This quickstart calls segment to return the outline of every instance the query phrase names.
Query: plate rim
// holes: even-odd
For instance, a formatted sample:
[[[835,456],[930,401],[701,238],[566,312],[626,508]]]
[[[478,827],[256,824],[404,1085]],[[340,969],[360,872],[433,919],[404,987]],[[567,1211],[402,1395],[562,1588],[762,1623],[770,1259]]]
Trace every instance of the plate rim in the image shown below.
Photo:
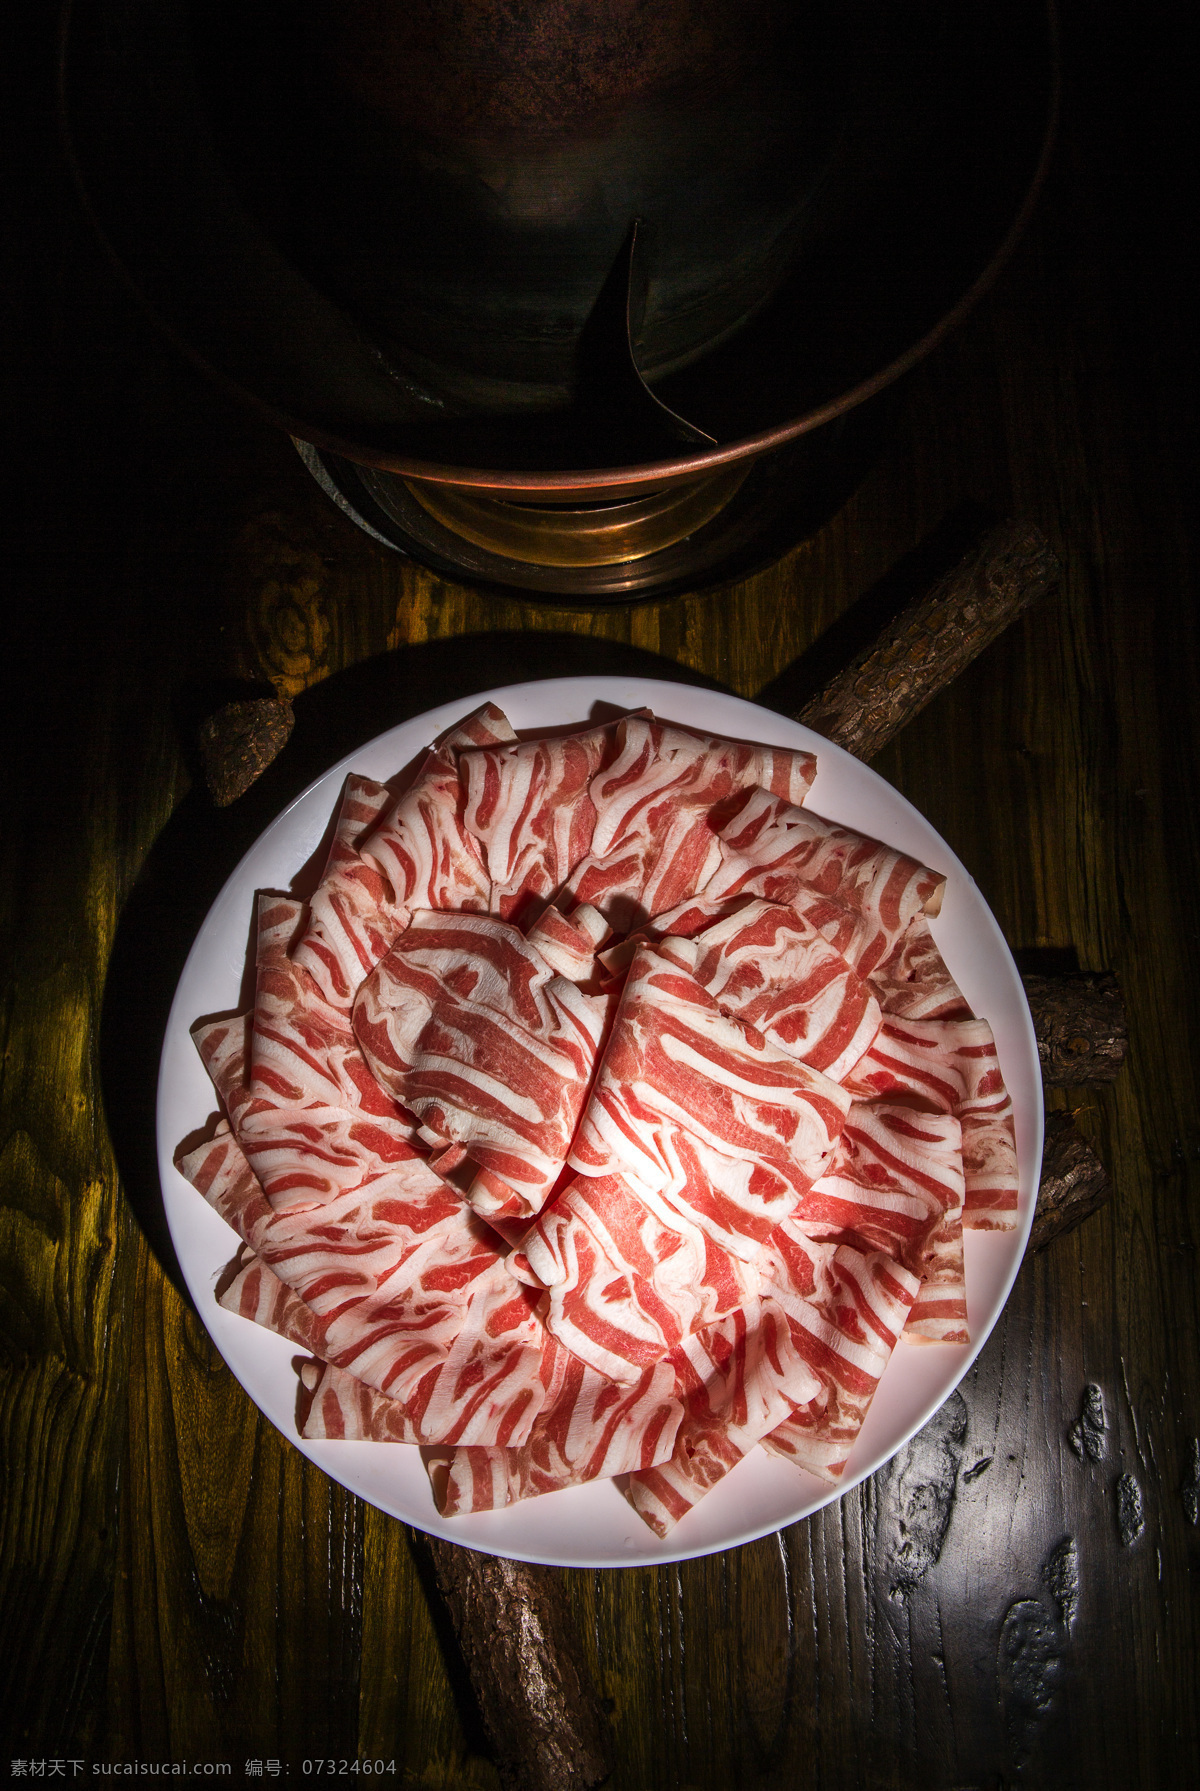
[[[172,1209],[179,1204],[182,1192],[233,1241],[237,1236],[182,1177],[173,1160],[181,1139],[169,1137],[164,1118],[174,1095],[169,1059],[181,1031],[187,1036],[199,1015],[182,1009],[190,972],[222,935],[214,917],[234,896],[251,898],[256,884],[241,890],[255,856],[304,804],[312,804],[319,793],[330,794],[321,825],[327,830],[339,786],[364,757],[404,731],[422,727],[426,744],[452,722],[488,702],[519,707],[533,691],[552,703],[578,696],[580,726],[597,704],[624,710],[643,705],[683,725],[723,729],[662,707],[664,697],[686,708],[697,701],[744,710],[749,724],[756,715],[793,735],[792,745],[818,753],[818,771],[845,764],[878,786],[886,803],[895,805],[933,835],[946,856],[947,881],[974,898],[1001,966],[1019,992],[1024,1068],[1037,1065],[1036,1038],[1015,959],[989,906],[958,856],[916,806],[870,766],[790,717],[724,690],[673,680],[619,675],[536,679],[456,698],[398,722],[344,754],[282,807],[247,849],[221,887],[194,936],[175,989],[161,1045],[155,1103],[157,1156],[167,1224],[188,1291],[214,1348],[263,1417],[320,1470],[356,1496],[419,1530],[485,1553],[536,1564],[587,1569],[666,1565],[738,1548],[805,1519],[841,1499],[895,1457],[963,1383],[1003,1313],[1024,1260],[1036,1202],[1036,1186],[1044,1140],[1044,1103],[1040,1073],[1032,1078],[1033,1102],[1018,1114],[1019,1133],[1030,1127],[1029,1136],[1018,1136],[1018,1160],[1030,1166],[1036,1184],[1027,1190],[1024,1174],[1021,1178],[1016,1229],[1005,1233],[968,1232],[969,1256],[981,1248],[983,1238],[1001,1239],[1012,1260],[1002,1272],[987,1321],[974,1325],[969,1345],[925,1345],[919,1353],[929,1361],[932,1351],[956,1351],[948,1383],[938,1376],[939,1391],[880,1453],[856,1466],[852,1460],[844,1482],[832,1487],[784,1462],[802,1494],[792,1515],[752,1524],[718,1541],[677,1542],[678,1532],[689,1524],[686,1516],[665,1540],[659,1538],[631,1511],[636,1540],[619,1559],[579,1551],[571,1554],[510,1544],[485,1532],[502,1527],[508,1512],[526,1513],[542,1501],[522,1501],[503,1510],[443,1520],[433,1508],[418,1515],[363,1488],[352,1456],[341,1454],[347,1472],[330,1463],[329,1452],[375,1452],[387,1445],[301,1438],[292,1415],[289,1429],[263,1401],[268,1396],[249,1384],[258,1377],[230,1358],[207,1314],[222,1314],[236,1324],[251,1324],[215,1304],[211,1267],[193,1261],[194,1246],[181,1235]],[[516,721],[513,726],[530,734],[562,723]],[[561,1499],[590,1488],[564,1489],[554,1497]],[[731,738],[754,740],[753,732],[730,734]],[[397,762],[397,770],[414,757],[412,750]],[[300,854],[293,868],[297,872],[305,860]],[[294,1355],[298,1347],[280,1339]],[[641,701],[628,702],[627,693],[634,693]],[[267,1338],[276,1335],[254,1325]]]

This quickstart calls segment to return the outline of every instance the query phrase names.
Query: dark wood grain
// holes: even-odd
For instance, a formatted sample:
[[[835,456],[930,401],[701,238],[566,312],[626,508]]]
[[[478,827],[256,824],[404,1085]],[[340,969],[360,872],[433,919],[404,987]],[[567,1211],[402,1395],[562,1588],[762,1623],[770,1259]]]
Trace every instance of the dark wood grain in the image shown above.
[[[217,1361],[169,1278],[138,1091],[153,1072],[160,999],[210,892],[272,813],[338,754],[407,714],[521,676],[626,670],[712,681],[781,706],[794,671],[951,564],[982,524],[1015,514],[1040,526],[1065,567],[1058,594],[1030,610],[875,759],[963,858],[1014,947],[1076,950],[1081,967],[1118,974],[1129,1014],[1129,1061],[1111,1086],[1052,1094],[1108,1168],[1113,1192],[1103,1211],[1023,1267],[999,1325],[960,1388],[964,1417],[807,1522],[742,1550],[676,1567],[565,1575],[590,1674],[611,1706],[616,1791],[748,1786],[880,1791],[1014,1785],[1185,1787],[1200,1779],[1196,1682],[1200,1356],[1195,1214],[1200,1145],[1196,1023],[1200,610],[1196,600],[1195,347],[1191,307],[1183,7],[1093,8],[1064,7],[1068,94],[1057,161],[1035,225],[1000,287],[901,393],[891,443],[845,508],[775,567],[729,590],[597,614],[498,599],[450,585],[385,554],[327,506],[286,444],[200,385],[153,337],[91,246],[58,171],[47,97],[52,8],[25,8],[5,66],[12,147],[0,199],[13,279],[3,297],[6,417],[3,849],[4,1048],[0,1143],[0,1588],[6,1636],[0,1714],[14,1757],[183,1757],[301,1761],[308,1752],[396,1759],[396,1781],[435,1790],[498,1785],[402,1527],[343,1495],[278,1439]],[[203,819],[187,745],[202,714],[264,681],[295,706],[296,730],[278,759],[230,810]],[[120,1056],[100,1050],[106,967],[125,965]],[[1074,1447],[1089,1387],[1104,1409],[1103,1451]]]
[[[114,1758],[244,1759],[249,1739],[260,1756],[357,1752],[362,1615],[362,1506],[304,1461],[249,1406],[196,1318],[142,1254],[135,1300],[143,1316],[139,1345],[131,1354],[127,1391],[131,1422],[121,1490],[121,1551],[109,1657],[105,1741]]]

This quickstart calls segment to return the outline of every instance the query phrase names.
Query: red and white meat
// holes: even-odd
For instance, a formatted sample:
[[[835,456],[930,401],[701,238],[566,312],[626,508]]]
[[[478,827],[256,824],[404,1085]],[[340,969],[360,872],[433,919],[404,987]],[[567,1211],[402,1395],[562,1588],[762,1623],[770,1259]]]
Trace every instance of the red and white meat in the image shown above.
[[[310,921],[293,954],[330,1000],[348,1008],[363,979],[403,929],[413,908],[442,907],[486,911],[490,904],[490,884],[477,847],[463,825],[465,800],[457,771],[460,752],[515,738],[506,717],[489,703],[446,732],[432,748],[413,781],[398,799],[382,800],[385,787],[352,777],[348,782],[330,853],[320,884],[310,904]]]
[[[261,897],[254,1010],[194,1030],[227,1118],[179,1166],[243,1241],[217,1292],[226,1308],[278,1332],[309,1353],[299,1410],[303,1435],[421,1444],[442,1514],[485,1510],[595,1478],[619,1476],[632,1506],[662,1536],[757,1443],[836,1483],[897,1339],[967,1340],[962,1226],[1011,1227],[1018,1200],[1012,1114],[988,1025],[972,1016],[929,931],[945,881],[935,870],[802,807],[816,767],[811,755],[712,738],[641,713],[546,739],[519,741],[501,712],[485,705],[437,741],[404,791],[349,777],[321,881],[306,910],[288,897]]]
[[[917,914],[937,915],[946,878],[894,849],[761,790],[720,831],[720,865],[698,893],[709,901],[749,893],[797,908],[830,939],[864,977],[889,956],[899,938]]]
[[[595,814],[590,853],[574,869],[567,885],[573,901],[595,905],[621,933],[695,895],[716,869],[722,852],[713,824],[724,811],[737,806],[751,791],[765,790],[790,803],[802,802],[816,772],[812,754],[711,738],[640,715],[627,717],[617,726],[617,756],[593,780],[588,795]]]
[[[890,1355],[905,1328],[918,1288],[918,1278],[883,1252],[862,1253],[846,1245],[830,1246],[804,1240],[792,1230],[786,1250],[782,1244],[774,1256],[769,1292],[788,1314],[795,1346],[822,1387],[819,1396],[799,1408],[763,1439],[767,1448],[826,1480],[840,1479]]]
[[[618,1176],[643,1197],[657,1196],[731,1252],[752,1261],[770,1230],[827,1166],[851,1101],[840,1086],[722,1011],[694,975],[651,946],[641,946],[630,967],[617,1015],[570,1156],[571,1167],[588,1178]]]
[[[421,1120],[422,1135],[431,1148],[460,1145],[479,1174],[469,1199],[485,1217],[530,1218],[539,1211],[563,1169],[590,1082],[610,1010],[608,997],[585,994],[577,984],[557,975],[515,927],[490,915],[420,912],[405,933],[361,988],[354,1010],[356,1033],[378,1082]]]
[[[1000,1071],[994,1037],[985,1019],[931,1020],[887,1019],[868,1052],[847,1079],[846,1086],[859,1097],[902,1096],[932,1110],[953,1113],[961,1122],[965,1187],[963,1223],[967,1228],[1009,1230],[1016,1222],[1018,1177],[1012,1104]]]
[[[702,1329],[741,1305],[757,1288],[757,1271],[719,1246],[696,1225],[655,1197],[638,1193],[619,1176],[576,1178],[532,1227],[510,1260],[513,1272],[544,1293],[543,1313],[548,1332],[580,1359],[619,1383],[629,1384],[692,1332]]]
[[[756,1029],[784,1051],[840,1083],[873,1042],[881,1023],[881,1009],[873,989],[811,923],[795,909],[758,899],[695,935],[695,948],[686,954],[679,946],[663,944],[664,953],[692,966],[696,979],[713,998],[721,1011]]]

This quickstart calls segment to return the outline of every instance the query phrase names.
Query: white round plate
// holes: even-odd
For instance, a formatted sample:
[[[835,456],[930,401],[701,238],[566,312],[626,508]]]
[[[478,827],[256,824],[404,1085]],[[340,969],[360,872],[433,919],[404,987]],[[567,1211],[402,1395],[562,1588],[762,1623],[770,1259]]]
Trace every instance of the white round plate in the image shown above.
[[[673,1562],[736,1546],[804,1518],[875,1471],[921,1427],[963,1378],[996,1321],[1019,1269],[1032,1220],[1043,1141],[1042,1091],[1035,1038],[1018,971],[996,922],[970,876],[926,820],[894,789],[862,763],[795,722],[735,697],[673,682],[614,677],[561,679],[518,685],[441,706],[381,735],[331,768],[275,819],[233,872],[198,933],[174,996],[161,1058],[157,1105],[159,1165],[167,1219],[187,1284],[219,1352],[261,1411],[300,1450],[339,1483],[386,1512],[429,1532],[505,1558],[589,1568]],[[488,699],[500,705],[517,730],[537,731],[587,721],[597,703],[621,710],[649,707],[657,716],[723,736],[817,752],[819,769],[809,801],[816,811],[901,849],[948,875],[944,905],[932,928],[949,968],[970,1003],[993,1027],[1004,1077],[1014,1103],[1020,1174],[1019,1216],[1015,1232],[965,1234],[970,1346],[899,1346],[893,1354],[839,1488],[833,1489],[757,1448],[660,1542],[607,1480],[543,1496],[500,1511],[442,1521],[435,1511],[427,1477],[415,1446],[302,1440],[296,1430],[295,1345],[217,1305],[214,1284],[238,1245],[233,1232],[174,1168],[173,1153],[216,1111],[214,1093],[188,1032],[197,1017],[235,1009],[243,979],[255,891],[286,889],[320,844],[348,772],[386,780],[411,761],[438,733]]]

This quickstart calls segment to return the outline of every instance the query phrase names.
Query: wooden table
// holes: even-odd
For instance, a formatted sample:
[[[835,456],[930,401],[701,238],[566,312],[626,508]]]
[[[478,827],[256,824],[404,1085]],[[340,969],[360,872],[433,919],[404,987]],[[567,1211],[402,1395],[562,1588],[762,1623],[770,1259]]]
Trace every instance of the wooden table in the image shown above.
[[[1038,521],[1067,563],[1062,591],[1026,617],[877,761],[968,864],[1013,945],[1118,970],[1130,1009],[1131,1059],[1110,1090],[1062,1097],[1110,1167],[1115,1193],[1107,1210],[1027,1265],[948,1425],[953,1505],[941,1558],[905,1583],[887,1470],[808,1522],[741,1550],[674,1568],[570,1574],[570,1591],[617,1739],[616,1787],[991,1787],[1016,1783],[1157,1788],[1198,1782],[1196,1573],[1200,1566],[1200,1325],[1196,1281],[1199,639],[1195,598],[1195,340],[1188,302],[1182,6],[1164,4],[1101,16],[1074,0],[1065,8],[1068,84],[1064,130],[1050,188],[1015,264],[970,322],[902,391],[889,446],[845,507],[776,566],[733,589],[628,609],[569,611],[459,590],[379,549],[325,502],[287,443],[192,376],[145,324],[92,245],[57,165],[48,98],[50,7],[28,8],[9,63],[20,172],[5,174],[5,235],[18,265],[3,356],[10,391],[3,804],[5,978],[0,1266],[0,1576],[6,1761],[226,1761],[302,1777],[305,1758],[395,1761],[393,1782],[434,1789],[498,1782],[401,1527],[334,1486],[275,1434],[232,1380],[176,1286],[157,1210],[150,1129],[158,1032],[189,937],[237,854],[293,792],[357,741],[447,698],[524,677],[619,670],[708,680],[786,709],[813,675],[794,664],[814,642],[829,657],[861,618],[939,571],[980,521],[1011,513]],[[217,814],[193,785],[189,730],[225,686],[264,679],[297,701],[294,742],[245,799]],[[1069,1437],[1089,1383],[1100,1390],[1107,1429]]]

